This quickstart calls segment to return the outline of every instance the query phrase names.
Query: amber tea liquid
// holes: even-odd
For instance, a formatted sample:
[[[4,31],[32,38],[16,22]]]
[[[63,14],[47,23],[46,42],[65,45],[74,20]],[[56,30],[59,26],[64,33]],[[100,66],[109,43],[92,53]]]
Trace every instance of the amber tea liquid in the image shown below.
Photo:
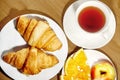
[[[88,32],[92,32],[92,33],[100,31],[104,26],[105,25],[105,21],[106,21],[104,13],[98,8],[96,7],[90,6],[85,8],[79,13],[78,20],[79,24],[81,27],[83,29]]]

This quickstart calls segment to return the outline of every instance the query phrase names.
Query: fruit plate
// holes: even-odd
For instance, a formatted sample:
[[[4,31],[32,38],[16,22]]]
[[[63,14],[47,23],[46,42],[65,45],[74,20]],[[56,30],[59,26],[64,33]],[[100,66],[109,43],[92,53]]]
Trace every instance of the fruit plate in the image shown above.
[[[41,79],[43,80],[47,80],[51,78],[57,74],[61,69],[62,68],[67,57],[68,49],[68,45],[67,40],[64,34],[64,33],[60,27],[55,21],[48,17],[44,15],[36,14],[24,14],[23,16],[33,17],[37,18],[41,18],[47,20],[49,24],[58,37],[62,43],[63,44],[61,49],[53,52],[50,52],[50,54],[52,54],[56,56],[58,58],[59,62],[58,64],[50,68],[45,69],[40,72],[40,73],[35,75],[31,75],[27,76],[21,73],[15,68],[8,64],[2,60],[2,56],[5,52],[10,50],[12,51],[14,47],[18,46],[22,46],[27,44],[26,43],[19,33],[18,32],[15,27],[16,23],[17,16],[16,18],[14,18],[7,23],[0,32],[0,57],[1,55],[0,60],[0,65],[2,69],[7,75],[13,79],[22,80],[20,79],[25,80],[37,80]]]
[[[108,56],[101,52],[97,50],[89,50],[88,49],[84,50],[84,51],[87,58],[87,62],[90,67],[90,68],[97,62],[103,60],[103,61],[106,60],[110,62],[115,70],[116,74],[115,72],[116,75],[115,80],[117,80],[117,73],[116,68],[114,64],[110,58]],[[62,75],[66,74],[64,73],[64,69],[63,67],[61,75]],[[71,57],[75,54],[73,54],[69,57]]]

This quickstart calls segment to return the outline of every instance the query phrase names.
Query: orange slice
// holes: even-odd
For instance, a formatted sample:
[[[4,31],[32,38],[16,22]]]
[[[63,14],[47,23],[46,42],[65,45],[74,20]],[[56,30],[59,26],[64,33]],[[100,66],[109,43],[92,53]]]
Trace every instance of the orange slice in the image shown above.
[[[69,57],[67,61],[66,60],[65,69],[65,74],[68,75],[76,75],[78,72],[78,66],[76,62],[74,62],[76,61],[71,58],[73,57]]]
[[[88,64],[85,62],[87,62],[87,58],[85,54],[83,49],[78,50],[73,56],[72,56],[68,58],[64,67],[64,70],[65,74],[61,76],[61,80],[91,80],[90,77],[90,68]]]
[[[85,54],[83,49],[81,49],[77,51],[73,57],[74,60],[79,64],[84,64],[82,65],[86,64],[87,58]]]

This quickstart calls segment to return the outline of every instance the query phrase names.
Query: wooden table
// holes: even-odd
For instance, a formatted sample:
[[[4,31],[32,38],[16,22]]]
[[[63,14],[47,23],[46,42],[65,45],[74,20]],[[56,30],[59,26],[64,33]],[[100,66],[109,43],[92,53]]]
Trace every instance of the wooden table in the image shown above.
[[[14,17],[18,16],[18,15],[26,13],[36,13],[40,14],[42,13],[49,16],[50,17],[56,21],[61,27],[63,29],[62,23],[63,19],[63,14],[64,16],[65,11],[71,3],[72,3],[76,0],[0,0],[0,28],[1,30],[3,26],[10,20]],[[120,80],[120,0],[100,0],[109,6],[113,12],[115,16],[116,20],[116,25],[117,23],[116,30],[115,34],[113,38],[107,45],[103,47],[98,49],[99,50],[105,52],[105,54],[109,56],[115,64],[118,74],[118,80]],[[79,48],[80,47],[78,47],[73,44],[68,40],[69,52],[68,54],[72,54],[72,52]],[[5,74],[1,69],[0,71],[0,80],[10,80],[12,79],[7,76]],[[50,80],[60,80],[58,79],[60,74],[60,73],[53,78]]]

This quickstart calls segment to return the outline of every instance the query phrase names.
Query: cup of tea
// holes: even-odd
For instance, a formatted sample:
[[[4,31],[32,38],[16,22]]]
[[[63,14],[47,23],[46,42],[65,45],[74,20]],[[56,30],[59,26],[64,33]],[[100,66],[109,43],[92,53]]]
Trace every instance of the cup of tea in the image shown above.
[[[110,27],[108,26],[107,26],[109,22],[109,19],[110,13],[107,7],[103,2],[95,0],[90,0],[86,1],[81,4],[77,7],[75,15],[76,15],[76,20],[78,28],[79,29],[84,32],[89,34],[93,34],[101,32],[105,33],[105,31]]]

